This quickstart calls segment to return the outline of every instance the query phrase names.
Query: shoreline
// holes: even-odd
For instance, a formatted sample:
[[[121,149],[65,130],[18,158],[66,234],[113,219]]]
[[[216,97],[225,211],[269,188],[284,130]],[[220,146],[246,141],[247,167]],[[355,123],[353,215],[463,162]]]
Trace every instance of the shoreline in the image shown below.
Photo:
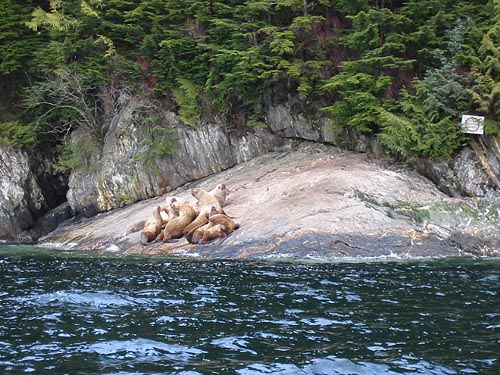
[[[294,264],[349,264],[366,263],[370,264],[375,263],[406,263],[445,262],[475,261],[482,262],[500,262],[500,257],[496,256],[482,256],[470,254],[454,255],[409,256],[388,255],[357,257],[344,256],[340,257],[321,257],[307,256],[303,257],[289,256],[285,254],[278,256],[249,257],[241,258],[207,257],[192,253],[173,255],[164,255],[160,253],[150,254],[133,254],[121,251],[97,250],[89,250],[71,249],[59,247],[52,247],[47,244],[28,244],[0,243],[0,256],[11,253],[10,250],[17,251],[22,251],[23,255],[31,249],[33,255],[54,254],[63,255],[69,257],[76,257],[106,259],[139,259],[159,261],[200,262],[228,262]]]

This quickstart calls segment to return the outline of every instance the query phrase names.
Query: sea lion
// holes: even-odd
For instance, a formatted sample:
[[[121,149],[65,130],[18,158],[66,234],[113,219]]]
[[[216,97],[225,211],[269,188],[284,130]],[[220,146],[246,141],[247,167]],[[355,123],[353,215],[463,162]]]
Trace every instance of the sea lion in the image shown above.
[[[222,229],[222,225],[213,225],[209,223],[197,228],[187,234],[186,233],[186,238],[190,243],[195,244],[199,244],[206,243],[214,239],[224,237],[227,235]]]
[[[211,213],[208,219],[208,223],[199,227],[193,227],[190,231],[186,231],[185,236],[190,243],[206,243],[213,239],[225,237],[235,230],[239,228],[239,224],[225,214],[220,214],[216,213],[215,207],[212,207]],[[211,229],[216,227],[218,229]]]
[[[208,217],[213,213],[225,213],[216,197],[212,194],[200,188],[193,188],[191,194],[197,199],[196,210],[198,211],[198,215],[196,219],[193,224],[189,226],[189,228],[185,230],[184,235],[205,224],[208,222]],[[224,189],[218,189],[221,191]]]
[[[191,232],[186,235],[186,239],[191,243],[196,244],[205,244],[215,239],[220,238],[226,237],[228,234],[224,229],[223,225],[219,224],[215,225],[209,223],[197,228]]]
[[[188,233],[186,233],[185,237],[188,241],[189,242],[193,244],[198,244],[201,240],[203,236],[204,231],[209,224],[207,224],[200,227],[194,229]]]
[[[181,198],[175,197],[167,197],[165,200],[165,204],[161,206],[161,211],[165,213],[166,213],[167,217],[165,221],[165,224],[168,220],[172,220],[174,218],[179,216],[179,212],[172,208],[171,204],[175,202],[181,202],[182,200]]]
[[[160,212],[160,208],[158,205],[153,211],[153,217],[146,220],[144,224],[144,227],[141,233],[141,242],[145,245],[150,244],[154,240],[155,240],[161,231],[163,221]]]
[[[224,214],[220,214],[216,213],[210,215],[208,220],[213,226],[217,225],[221,225],[224,231],[228,234],[232,233],[235,230],[239,228],[239,223],[238,223],[231,218]]]
[[[209,213],[205,212],[201,212],[195,219],[195,220],[185,227],[183,231],[183,235],[185,235],[206,224],[209,222],[208,217],[209,217]]]
[[[225,206],[226,199],[229,192],[225,184],[218,184],[214,189],[209,192],[209,194],[210,194],[216,198],[220,206],[223,207]]]
[[[202,239],[197,243],[203,244],[207,243],[213,240],[218,238],[222,238],[227,236],[227,234],[223,229],[222,225],[217,225],[211,226],[203,230]]]
[[[182,237],[184,228],[193,221],[197,217],[196,213],[192,207],[186,202],[176,202],[171,203],[171,207],[178,212],[179,212],[179,216],[174,218],[167,223],[162,233],[159,234],[157,239],[160,240],[161,239],[165,242],[171,239],[174,239]]]
[[[208,223],[210,217],[214,215],[222,215],[226,217],[230,220],[232,220],[224,214],[221,214],[222,208],[218,208],[215,206],[210,206],[210,212],[207,211],[205,206],[202,212],[200,212],[194,221],[185,228],[182,234],[185,235],[202,226]],[[229,224],[228,227],[231,233],[235,229],[233,225]],[[229,223],[223,222],[220,224],[227,224]],[[219,225],[219,222],[214,223]],[[234,222],[233,220],[233,224],[237,224]]]
[[[222,207],[216,197],[210,193],[200,188],[193,188],[191,194],[196,198],[198,211],[200,214],[204,212],[210,213],[212,209],[212,205],[216,209],[217,213],[223,213]]]

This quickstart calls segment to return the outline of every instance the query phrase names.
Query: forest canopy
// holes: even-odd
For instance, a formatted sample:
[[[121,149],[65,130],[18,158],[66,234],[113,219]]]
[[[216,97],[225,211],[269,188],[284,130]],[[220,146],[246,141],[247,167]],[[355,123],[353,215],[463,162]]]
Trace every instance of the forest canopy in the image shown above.
[[[286,102],[291,97],[327,117],[335,129],[351,128],[358,132],[378,137],[391,151],[405,158],[421,157],[442,158],[452,155],[463,141],[457,124],[463,112],[486,116],[486,133],[500,135],[500,0],[277,0],[271,1],[249,0],[146,0],[142,1],[124,0],[4,0],[0,15],[0,78],[5,97],[1,100],[0,141],[16,146],[60,150],[69,134],[78,129],[84,130],[97,150],[106,132],[110,117],[118,109],[120,92],[140,96],[147,103],[162,103],[179,114],[185,123],[195,127],[201,118],[219,118],[230,127],[263,126],[266,107]]]

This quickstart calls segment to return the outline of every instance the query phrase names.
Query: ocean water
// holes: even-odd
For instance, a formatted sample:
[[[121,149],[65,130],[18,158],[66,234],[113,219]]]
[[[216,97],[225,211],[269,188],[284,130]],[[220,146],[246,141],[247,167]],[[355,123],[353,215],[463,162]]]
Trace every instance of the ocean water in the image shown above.
[[[21,246],[0,246],[0,374],[171,374],[186,375],[209,374],[323,374],[500,374],[500,259],[462,259],[329,262],[292,261],[288,262],[209,260],[155,257],[145,258],[93,253],[75,253]]]

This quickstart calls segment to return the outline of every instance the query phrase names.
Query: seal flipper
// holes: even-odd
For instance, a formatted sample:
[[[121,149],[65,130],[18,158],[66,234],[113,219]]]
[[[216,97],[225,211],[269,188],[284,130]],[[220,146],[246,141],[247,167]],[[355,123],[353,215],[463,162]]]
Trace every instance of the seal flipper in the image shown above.
[[[143,233],[141,233],[141,242],[142,244],[148,246],[146,245],[151,245],[154,241],[155,243],[155,239],[151,240],[149,240],[147,236]]]

